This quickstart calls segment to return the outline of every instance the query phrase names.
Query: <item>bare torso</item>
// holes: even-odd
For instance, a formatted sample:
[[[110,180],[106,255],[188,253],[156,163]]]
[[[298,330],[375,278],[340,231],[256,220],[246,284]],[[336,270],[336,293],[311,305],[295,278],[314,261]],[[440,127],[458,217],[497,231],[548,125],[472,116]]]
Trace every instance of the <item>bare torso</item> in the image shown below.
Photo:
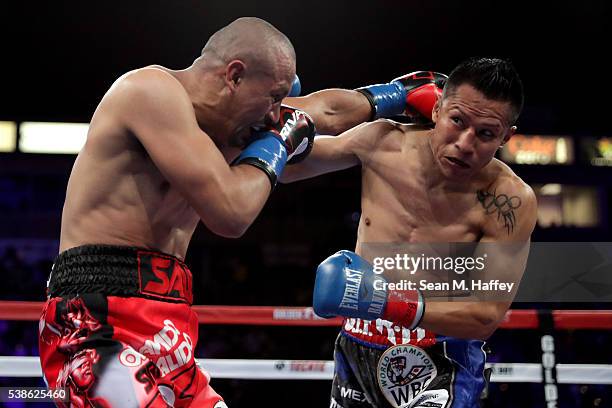
[[[114,100],[114,85],[101,101],[92,119],[86,143],[78,156],[69,179],[66,200],[63,208],[60,251],[84,244],[106,244],[136,246],[154,249],[184,258],[191,237],[199,220],[198,216],[179,192],[171,186],[157,168],[142,145],[115,113]]]
[[[376,140],[376,145],[359,155],[362,163],[362,192],[361,199],[362,213],[358,231],[356,253],[362,253],[364,244],[370,243],[427,242],[477,242],[486,228],[502,228],[495,216],[487,215],[477,196],[477,190],[489,191],[504,178],[519,179],[505,166],[495,159],[480,172],[478,176],[465,185],[455,188],[437,186],[431,182],[434,164],[428,140],[428,131],[404,125],[389,123]]]

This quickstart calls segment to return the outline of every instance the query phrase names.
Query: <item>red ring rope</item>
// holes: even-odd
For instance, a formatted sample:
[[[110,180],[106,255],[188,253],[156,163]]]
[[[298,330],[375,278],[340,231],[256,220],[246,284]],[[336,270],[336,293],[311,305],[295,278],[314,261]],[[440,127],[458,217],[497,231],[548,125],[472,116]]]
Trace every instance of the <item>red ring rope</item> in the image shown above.
[[[315,315],[311,307],[257,306],[222,306],[196,305],[192,307],[198,316],[199,323],[204,324],[260,325],[295,326],[339,326],[342,320],[340,318],[322,319]],[[556,310],[552,312],[555,329],[612,329],[612,310],[594,311],[582,310]],[[42,310],[43,302],[8,301],[0,301],[0,320],[35,321],[39,319]],[[509,310],[499,328],[512,329],[534,329],[538,327],[538,312],[534,310]]]

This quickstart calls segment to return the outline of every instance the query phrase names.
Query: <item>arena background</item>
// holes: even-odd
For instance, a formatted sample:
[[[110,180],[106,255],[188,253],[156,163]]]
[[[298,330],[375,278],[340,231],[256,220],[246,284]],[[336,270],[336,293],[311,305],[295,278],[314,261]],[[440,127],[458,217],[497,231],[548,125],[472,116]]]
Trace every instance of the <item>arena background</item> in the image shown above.
[[[212,33],[239,16],[257,16],[268,20],[291,38],[297,53],[297,69],[304,93],[331,87],[353,88],[390,79],[415,70],[429,69],[447,73],[466,56],[491,56],[511,58],[523,79],[526,95],[525,109],[519,122],[519,133],[528,135],[505,161],[538,192],[541,209],[533,241],[611,241],[610,203],[612,198],[612,133],[609,72],[610,6],[605,0],[580,2],[406,1],[315,1],[301,2],[154,1],[146,2],[23,2],[2,5],[0,32],[0,121],[18,124],[29,121],[87,123],[106,89],[124,72],[153,63],[179,69],[189,65]],[[199,227],[186,257],[194,273],[195,304],[212,305],[268,305],[309,306],[315,266],[336,249],[353,248],[359,214],[360,176],[358,168],[290,185],[279,186],[256,222],[240,240],[222,239]],[[7,148],[0,158],[0,300],[43,300],[46,277],[57,249],[65,187],[75,155],[69,154],[35,154]],[[202,325],[196,357],[216,358],[331,359],[336,328],[232,326]],[[293,381],[213,380],[213,386],[225,397],[231,408],[260,406],[323,407],[328,404],[330,381]],[[612,363],[610,330],[569,331],[557,334],[558,360],[564,363]],[[492,361],[533,362],[542,361],[537,332],[499,330],[491,339]],[[487,407],[545,407],[541,384],[514,384],[492,383]],[[0,355],[37,355],[37,325],[33,322],[0,321]],[[559,385],[559,407],[612,407],[612,385]],[[610,309],[611,303],[598,304],[518,305],[513,307]],[[0,378],[0,385],[38,385],[42,380]],[[546,146],[558,146],[560,137],[573,148],[573,159]],[[552,136],[534,141],[533,135]]]

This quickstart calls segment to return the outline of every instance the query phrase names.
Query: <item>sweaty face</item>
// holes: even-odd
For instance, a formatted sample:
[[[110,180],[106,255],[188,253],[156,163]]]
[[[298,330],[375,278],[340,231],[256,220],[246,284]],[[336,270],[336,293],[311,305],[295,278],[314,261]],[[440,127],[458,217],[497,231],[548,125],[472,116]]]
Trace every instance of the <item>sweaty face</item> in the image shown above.
[[[514,132],[516,128],[510,125],[511,107],[509,102],[502,102],[488,99],[480,92],[470,85],[464,84],[458,87],[455,92],[445,97],[434,110],[434,118],[435,126],[430,139],[430,143],[435,162],[444,176],[449,179],[460,180],[467,180],[490,162],[496,151]]]
[[[280,70],[273,75],[257,73],[245,77],[237,91],[234,107],[236,111],[236,125],[235,130],[229,140],[229,146],[243,148],[252,140],[252,130],[262,127],[267,124],[273,124],[279,120],[279,111],[281,102],[288,94],[296,71],[287,66],[285,70]]]

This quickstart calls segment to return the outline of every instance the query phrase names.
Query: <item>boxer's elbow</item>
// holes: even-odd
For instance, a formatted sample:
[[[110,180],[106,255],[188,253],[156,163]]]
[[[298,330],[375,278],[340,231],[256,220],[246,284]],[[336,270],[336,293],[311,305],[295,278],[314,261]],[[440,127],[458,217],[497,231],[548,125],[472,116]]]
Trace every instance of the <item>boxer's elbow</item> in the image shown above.
[[[239,238],[244,235],[250,225],[251,224],[240,220],[235,217],[227,216],[222,216],[217,218],[214,222],[208,222],[202,218],[203,223],[207,226],[210,231],[217,235],[227,238]]]
[[[486,340],[494,333],[497,327],[497,326],[492,323],[491,321],[486,321],[488,322],[478,322],[480,323],[477,328],[474,332],[474,339],[481,340],[485,341]]]
[[[234,239],[242,237],[249,227],[247,226],[242,228],[240,227],[236,227],[226,228],[216,233],[219,235],[225,238],[230,238]]]
[[[505,307],[503,309],[496,305],[489,305],[483,304],[473,316],[475,324],[474,331],[474,338],[481,340],[486,340],[495,332],[505,315]]]
[[[265,203],[267,196],[260,192],[253,192],[253,189],[245,188],[238,182],[228,181],[220,181],[214,185],[214,190],[203,190],[207,194],[202,194],[199,199],[194,200],[198,207],[197,211],[202,221],[210,231],[218,235],[228,238],[238,238],[244,235],[259,213]],[[269,184],[267,179],[264,181]]]
[[[228,238],[240,238],[247,230],[253,221],[255,216],[251,216],[250,212],[247,208],[227,202],[223,204],[218,203],[212,206],[209,200],[209,205],[199,211],[200,218],[206,227],[212,232],[217,235]]]
[[[224,237],[231,238],[239,238],[243,236],[251,225],[254,220],[255,216],[252,217],[247,215],[243,212],[236,212],[231,216],[231,220],[227,220],[226,224]]]

